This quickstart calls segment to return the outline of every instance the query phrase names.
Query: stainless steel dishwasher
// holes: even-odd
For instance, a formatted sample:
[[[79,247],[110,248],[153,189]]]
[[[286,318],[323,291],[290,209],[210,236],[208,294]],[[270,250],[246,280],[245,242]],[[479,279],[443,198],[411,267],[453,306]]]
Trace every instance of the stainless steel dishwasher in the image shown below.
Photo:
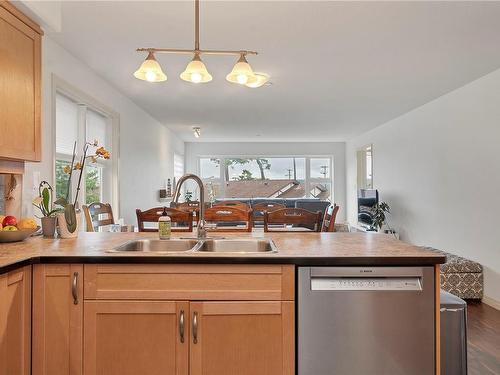
[[[300,267],[298,273],[298,375],[431,375],[435,373],[435,308],[434,267]]]

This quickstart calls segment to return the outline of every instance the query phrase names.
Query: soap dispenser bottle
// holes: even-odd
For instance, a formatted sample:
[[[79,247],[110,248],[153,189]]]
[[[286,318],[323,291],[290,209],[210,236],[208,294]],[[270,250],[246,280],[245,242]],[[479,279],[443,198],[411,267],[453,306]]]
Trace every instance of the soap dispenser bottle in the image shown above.
[[[167,209],[165,206],[161,215],[158,220],[158,228],[159,236],[160,240],[166,240],[170,239],[171,233],[171,219],[168,215]]]

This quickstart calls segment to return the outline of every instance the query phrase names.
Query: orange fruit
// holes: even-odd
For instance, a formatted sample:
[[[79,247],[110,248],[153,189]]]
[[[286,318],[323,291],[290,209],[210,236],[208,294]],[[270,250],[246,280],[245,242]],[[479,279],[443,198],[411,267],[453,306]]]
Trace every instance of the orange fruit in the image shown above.
[[[35,229],[37,228],[37,224],[35,220],[32,218],[22,218],[17,224],[17,228],[20,230]]]

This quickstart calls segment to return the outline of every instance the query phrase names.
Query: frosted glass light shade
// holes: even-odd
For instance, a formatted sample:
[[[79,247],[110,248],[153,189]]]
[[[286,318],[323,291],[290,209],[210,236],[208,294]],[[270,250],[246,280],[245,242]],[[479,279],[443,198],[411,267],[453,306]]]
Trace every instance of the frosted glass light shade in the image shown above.
[[[153,53],[150,51],[145,61],[141,65],[138,70],[134,72],[134,76],[138,79],[143,80],[150,82],[161,82],[167,80],[167,76],[162,70],[160,65],[155,58]]]
[[[185,70],[180,74],[180,78],[185,81],[195,83],[206,83],[211,81],[212,77],[206,68],[205,64],[201,60],[198,54],[195,54],[192,60],[187,66]]]
[[[241,55],[240,58],[234,66],[231,72],[226,76],[226,80],[232,83],[236,83],[242,85],[246,85],[251,84],[257,81],[257,78],[254,73],[251,67],[247,61],[244,55]]]
[[[253,88],[257,88],[262,86],[269,81],[270,77],[268,74],[264,73],[255,72],[254,75],[256,78],[256,80],[252,82],[246,84],[247,87]]]

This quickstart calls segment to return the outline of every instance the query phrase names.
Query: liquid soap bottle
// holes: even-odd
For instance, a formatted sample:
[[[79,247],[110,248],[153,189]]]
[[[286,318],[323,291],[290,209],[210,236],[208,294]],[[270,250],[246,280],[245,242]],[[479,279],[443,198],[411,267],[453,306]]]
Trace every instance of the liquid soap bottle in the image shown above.
[[[166,240],[170,239],[171,233],[171,219],[168,215],[167,209],[165,206],[161,215],[158,220],[158,231],[160,240]]]

